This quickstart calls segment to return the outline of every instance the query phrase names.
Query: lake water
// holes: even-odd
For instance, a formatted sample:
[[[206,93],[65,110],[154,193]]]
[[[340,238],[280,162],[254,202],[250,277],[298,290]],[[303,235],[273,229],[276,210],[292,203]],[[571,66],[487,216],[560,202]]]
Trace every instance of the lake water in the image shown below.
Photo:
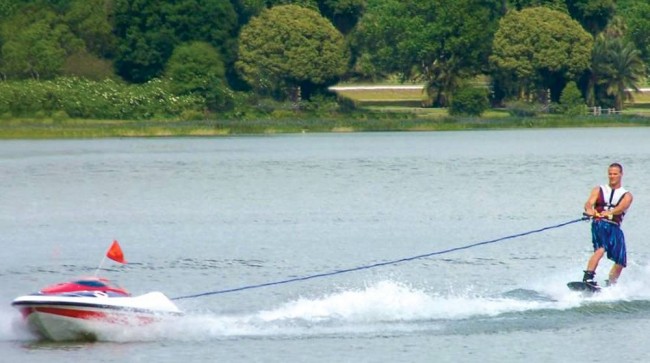
[[[650,249],[647,212],[650,208],[650,128],[570,129],[403,133],[315,134],[231,137],[23,141],[0,141],[0,243],[2,247],[0,273],[0,353],[6,362],[92,361],[99,362],[246,362],[453,362],[646,361],[650,355],[647,331],[650,327]],[[264,287],[176,300],[186,316],[173,324],[124,331],[92,343],[50,343],[37,341],[22,328],[19,315],[10,305],[12,299],[47,285],[95,272],[113,238],[121,242],[128,265],[104,262],[101,273],[137,294],[155,290],[176,298],[353,269],[344,273]],[[616,161],[625,165],[624,185],[634,194],[635,200],[625,222],[629,264],[617,286],[591,298],[567,290],[565,282],[580,279],[591,251],[589,224],[581,221],[545,231],[424,258],[410,258],[514,235],[577,220],[591,188],[607,181],[607,164]],[[603,259],[596,278],[604,280],[612,263]],[[407,261],[371,268],[358,268],[403,259]]]

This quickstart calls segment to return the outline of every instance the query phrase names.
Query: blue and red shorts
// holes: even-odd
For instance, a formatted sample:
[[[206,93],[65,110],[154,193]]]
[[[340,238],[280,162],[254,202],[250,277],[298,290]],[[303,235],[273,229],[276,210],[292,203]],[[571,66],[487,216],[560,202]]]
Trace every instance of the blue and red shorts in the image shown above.
[[[624,234],[619,225],[617,224],[602,220],[594,220],[591,227],[592,236],[592,240],[594,251],[600,248],[604,248],[607,254],[607,258],[624,267],[626,266],[626,247]]]

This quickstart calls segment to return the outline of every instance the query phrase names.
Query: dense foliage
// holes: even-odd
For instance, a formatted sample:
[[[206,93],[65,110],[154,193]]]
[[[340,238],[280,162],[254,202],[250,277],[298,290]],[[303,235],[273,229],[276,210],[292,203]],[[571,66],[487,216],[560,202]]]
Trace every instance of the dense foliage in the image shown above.
[[[448,97],[458,86],[463,78],[468,78],[487,70],[482,68],[489,55],[492,37],[496,28],[501,1],[467,0],[406,1],[402,0],[369,0],[365,14],[361,20],[354,39],[359,62],[367,62],[371,65],[358,65],[358,70],[369,69],[374,73],[381,72],[385,74],[396,72],[403,74],[405,78],[422,78],[426,83],[426,87],[435,105],[446,105]]]
[[[564,13],[543,7],[535,7],[509,13],[501,19],[500,25],[495,37],[492,54],[490,60],[494,67],[497,78],[504,84],[510,86],[511,95],[518,95],[531,99],[550,90],[552,100],[558,101],[560,93],[568,81],[573,80],[589,68],[593,39],[579,24]]]
[[[168,2],[162,1],[127,0],[114,0],[114,18],[115,26],[114,30],[118,44],[117,55],[115,59],[116,71],[129,82],[145,82],[162,74],[164,67],[175,47],[184,42],[195,41],[205,41],[220,50],[226,62],[233,62],[236,43],[237,21],[235,9],[229,1],[219,0],[188,0]]]
[[[463,87],[454,93],[449,109],[449,115],[458,115],[479,116],[489,108],[488,94],[486,89],[473,87]]]
[[[76,117],[150,117],[157,114],[178,114],[178,105],[173,97],[186,101],[180,108],[223,115],[233,109],[258,105],[266,96],[299,104],[300,99],[313,97],[335,81],[379,81],[389,78],[425,83],[430,105],[448,106],[461,85],[478,77],[489,85],[493,104],[523,106],[516,109],[547,109],[551,103],[559,103],[564,87],[574,81],[588,104],[620,108],[645,81],[650,63],[650,2],[635,0],[188,0],[163,1],[141,0],[0,0],[0,85],[4,88],[2,112],[17,114],[62,111]],[[76,100],[79,92],[60,85],[77,84],[88,94],[124,92],[114,104],[122,106],[143,93],[160,99],[156,102],[172,102],[168,109],[143,102],[153,110],[144,113],[128,107],[121,113],[111,106],[78,99],[84,106],[76,110],[64,100]],[[47,103],[35,84],[49,92]],[[152,84],[166,90],[155,97]],[[26,94],[34,95],[34,102],[17,98]]]
[[[208,43],[202,42],[194,42],[176,47],[167,65],[166,75],[170,84],[171,90],[178,95],[197,95],[206,100],[206,107],[213,110],[226,110],[230,104],[231,96],[224,83],[225,75],[225,66],[218,51]]]
[[[612,36],[601,34],[596,41],[592,54],[592,87],[589,89],[602,99],[603,93],[613,99],[613,105],[617,110],[622,110],[624,100],[633,98],[632,91],[638,90],[637,85],[641,80],[644,66],[639,53],[632,43],[620,37]]]
[[[142,85],[128,85],[110,80],[99,82],[94,82],[73,78],[50,81],[39,81],[33,80],[22,82],[0,82],[0,115],[34,115],[34,110],[39,110],[36,115],[49,116],[57,114],[77,118],[134,119],[145,119],[153,117],[168,117],[178,116],[188,111],[201,111],[203,107],[201,98],[194,96],[176,96],[172,93],[159,81],[152,81]]]
[[[569,82],[562,92],[560,99],[560,106],[559,111],[569,116],[575,116],[579,115],[584,114],[585,108],[585,103],[584,99],[575,82]]]
[[[342,35],[325,19],[314,10],[292,5],[283,5],[266,10],[243,28],[240,37],[239,59],[236,66],[241,75],[258,93],[273,95],[278,98],[290,98],[295,101],[303,97],[308,98],[314,88],[319,85],[329,85],[345,72],[348,60],[347,49]]]

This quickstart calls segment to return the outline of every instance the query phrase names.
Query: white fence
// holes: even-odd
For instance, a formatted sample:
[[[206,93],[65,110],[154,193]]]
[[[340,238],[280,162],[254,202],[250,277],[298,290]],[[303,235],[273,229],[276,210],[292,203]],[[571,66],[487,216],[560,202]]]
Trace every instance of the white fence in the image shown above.
[[[595,106],[597,107],[588,107],[588,114],[591,114],[596,116],[603,115],[616,115],[621,113],[623,111],[617,110],[614,108],[603,108],[599,106]]]

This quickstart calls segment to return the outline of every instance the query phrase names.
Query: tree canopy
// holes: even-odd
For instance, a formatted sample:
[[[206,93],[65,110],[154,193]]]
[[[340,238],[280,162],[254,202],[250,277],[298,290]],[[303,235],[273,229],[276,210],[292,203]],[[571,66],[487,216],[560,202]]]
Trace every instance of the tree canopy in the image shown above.
[[[614,99],[614,107],[622,111],[624,99],[633,99],[632,91],[638,91],[638,84],[644,76],[644,66],[639,53],[633,43],[621,37],[611,36],[601,34],[597,39],[593,50],[592,71],[593,82],[590,91],[594,93],[593,99],[601,99],[604,93]]]
[[[340,79],[382,81],[388,78],[424,83],[431,105],[451,105],[453,96],[465,80],[480,75],[492,81],[492,100],[503,101],[518,97],[547,101],[549,92],[555,102],[567,82],[575,81],[589,104],[613,107],[627,98],[609,84],[630,82],[639,86],[648,80],[641,77],[650,72],[650,2],[635,0],[187,0],[162,1],[140,0],[0,0],[0,78],[7,80],[43,80],[70,76],[99,81],[107,79],[143,84],[158,78],[168,81],[182,79],[184,72],[193,73],[183,91],[209,98],[211,93],[227,95],[233,89],[282,98],[299,90],[307,97],[314,91]],[[200,86],[195,81],[204,76],[214,81],[214,88]],[[212,78],[216,68],[225,70],[225,76]],[[605,35],[606,41],[598,41],[591,52],[593,40]],[[180,93],[181,84],[171,85]]]
[[[167,2],[140,0],[115,0],[114,16],[115,28],[118,44],[115,62],[117,71],[122,77],[131,82],[145,82],[162,74],[165,64],[176,46],[184,42],[195,40],[208,42],[220,51],[227,63],[233,61],[236,44],[237,18],[234,7],[229,1],[217,0],[190,0]]]
[[[178,95],[190,95],[197,94],[206,99],[206,106],[214,111],[225,107],[228,101],[227,91],[225,93],[225,66],[220,54],[216,49],[206,42],[191,42],[176,47],[168,63],[165,74],[169,79],[172,91]]]
[[[590,34],[586,32],[578,22],[572,19],[565,13],[542,7],[536,7],[517,11],[511,11],[502,18],[494,39],[493,50],[490,60],[495,69],[496,75],[505,84],[510,84],[513,91],[525,96],[530,96],[539,91],[551,90],[551,100],[556,101],[568,80],[574,80],[589,67],[593,40]]]
[[[566,3],[571,17],[576,20],[588,31],[593,35],[596,35],[604,29],[615,13],[615,0],[567,0]]]
[[[85,48],[88,52],[100,57],[104,57],[108,58],[114,56],[116,45],[116,39],[113,33],[113,27],[110,20],[112,10],[111,8],[112,0],[73,0],[68,10],[63,16],[63,18],[77,38],[81,39],[85,43]]]
[[[487,60],[501,7],[501,1],[461,0],[408,1],[398,0],[369,0],[366,11],[358,26],[355,41],[359,59],[373,64],[373,68],[385,73],[400,72],[406,79],[417,74],[423,76],[430,94],[435,98],[434,103],[444,104],[445,94],[451,93],[458,85],[460,79],[479,73]]]
[[[624,18],[627,26],[627,31],[626,36],[634,43],[646,65],[646,69],[650,72],[650,2],[644,2],[632,0],[627,0],[625,1],[620,1],[619,7],[621,16]]]
[[[68,26],[53,12],[49,10],[30,7],[22,10],[26,13],[22,16],[12,17],[9,21],[3,22],[1,32],[3,41],[2,50],[2,62],[1,66],[4,76],[10,78],[20,78],[27,77],[35,79],[48,79],[58,75],[68,55],[78,50],[82,45],[81,41],[73,35]]]
[[[345,72],[348,60],[348,52],[343,37],[330,22],[313,10],[293,5],[282,5],[263,11],[259,16],[255,17],[242,29],[239,41],[239,59],[236,66],[242,77],[255,89],[263,93],[280,95],[295,87],[308,88],[302,90],[309,92],[310,85],[326,85],[335,81]]]

